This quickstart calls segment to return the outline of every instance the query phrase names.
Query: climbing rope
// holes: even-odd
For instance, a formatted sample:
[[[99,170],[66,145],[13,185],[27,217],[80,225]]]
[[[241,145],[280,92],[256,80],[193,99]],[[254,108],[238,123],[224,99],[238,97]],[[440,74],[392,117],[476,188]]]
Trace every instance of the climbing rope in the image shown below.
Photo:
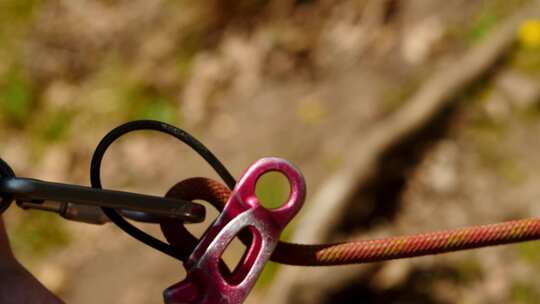
[[[540,239],[540,218],[532,218],[485,225],[394,237],[327,244],[309,245],[280,242],[271,257],[272,261],[284,264],[304,266],[324,266],[354,264],[373,262],[451,252],[456,251]],[[194,178],[183,181],[184,189],[190,189],[198,193],[198,198],[204,198],[218,210],[222,210],[231,192],[228,188],[216,181],[206,178]],[[246,243],[245,236],[239,235],[240,239]],[[176,193],[181,196],[187,193]],[[190,197],[180,197],[186,199]]]

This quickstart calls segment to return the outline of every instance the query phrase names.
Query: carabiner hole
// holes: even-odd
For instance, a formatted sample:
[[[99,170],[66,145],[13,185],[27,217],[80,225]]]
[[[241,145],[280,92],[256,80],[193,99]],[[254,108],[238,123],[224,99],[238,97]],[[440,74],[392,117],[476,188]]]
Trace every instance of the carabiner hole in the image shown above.
[[[220,268],[221,274],[227,283],[234,285],[240,284],[245,278],[254,264],[262,249],[262,238],[261,236],[254,227],[249,226],[242,229],[238,234],[226,247],[221,257],[230,269],[233,269],[231,273],[224,273],[224,270]],[[238,235],[243,235],[251,235],[251,239],[249,247],[245,247],[238,238]]]
[[[238,237],[235,237],[228,245],[222,255],[222,258],[225,263],[232,272],[236,271],[238,267],[242,261],[248,249],[240,240]],[[231,274],[221,273],[226,279]],[[244,229],[247,230],[247,228]]]
[[[256,184],[255,193],[259,201],[262,206],[268,209],[273,209],[281,207],[287,200],[290,194],[291,189],[289,181],[287,177],[282,173],[278,171],[269,171],[260,176]]]

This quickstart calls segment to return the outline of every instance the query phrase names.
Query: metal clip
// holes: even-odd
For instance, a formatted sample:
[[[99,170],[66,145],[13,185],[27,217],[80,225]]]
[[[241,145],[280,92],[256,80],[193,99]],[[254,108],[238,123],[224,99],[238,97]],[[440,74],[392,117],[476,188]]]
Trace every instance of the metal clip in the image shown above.
[[[265,262],[269,259],[279,240],[280,233],[296,214],[303,204],[305,196],[305,184],[302,174],[287,161],[279,158],[262,158],[249,167],[236,186],[222,212],[205,233],[185,265],[188,273],[186,279],[170,287],[164,291],[165,302],[169,304],[186,303],[242,303],[246,298],[253,287],[264,266]],[[269,171],[277,171],[282,173],[287,177],[290,184],[290,192],[289,197],[282,207],[274,209],[267,209],[262,206],[255,195],[255,189],[258,178]],[[225,273],[219,266],[219,259],[229,244],[245,227],[251,233],[252,241],[242,260],[231,274]]]

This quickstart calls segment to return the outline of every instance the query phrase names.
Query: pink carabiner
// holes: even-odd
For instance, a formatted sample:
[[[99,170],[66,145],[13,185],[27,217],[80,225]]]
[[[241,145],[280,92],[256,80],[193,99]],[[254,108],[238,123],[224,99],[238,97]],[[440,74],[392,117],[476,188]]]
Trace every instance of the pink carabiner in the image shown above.
[[[279,240],[280,233],[300,209],[304,201],[306,188],[302,174],[287,161],[283,159],[273,157],[260,159],[250,166],[237,184],[222,212],[205,233],[185,264],[188,273],[186,279],[170,287],[164,292],[165,302],[169,304],[188,303],[208,304],[219,303],[242,303],[246,298],[253,287],[266,262],[270,257]],[[280,207],[276,209],[267,209],[262,206],[255,195],[256,183],[260,176],[271,171],[277,171],[282,173],[287,177],[290,184],[290,193],[286,202]],[[252,237],[252,241],[243,259],[231,274],[226,274],[219,268],[219,261],[223,253],[229,244],[240,231],[247,227]]]

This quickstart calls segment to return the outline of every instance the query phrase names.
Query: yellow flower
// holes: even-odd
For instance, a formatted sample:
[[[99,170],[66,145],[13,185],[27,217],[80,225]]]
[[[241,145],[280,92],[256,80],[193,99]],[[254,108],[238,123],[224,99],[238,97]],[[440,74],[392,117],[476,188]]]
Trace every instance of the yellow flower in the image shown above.
[[[531,19],[523,22],[519,29],[518,38],[522,46],[526,48],[540,48],[540,19]]]

